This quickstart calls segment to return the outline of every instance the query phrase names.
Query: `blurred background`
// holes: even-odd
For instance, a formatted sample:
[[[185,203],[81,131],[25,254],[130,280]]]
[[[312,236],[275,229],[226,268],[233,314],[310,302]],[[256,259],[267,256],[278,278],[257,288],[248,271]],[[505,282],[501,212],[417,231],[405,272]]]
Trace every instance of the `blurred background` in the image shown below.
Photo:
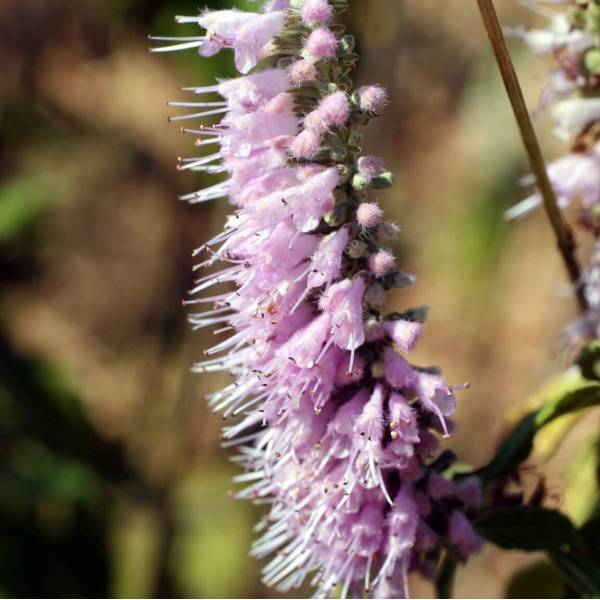
[[[215,75],[234,75],[230,55],[201,61],[194,52],[163,55],[148,54],[147,34],[178,35],[173,14],[195,14],[197,0],[0,0],[0,523],[0,597],[277,597],[258,583],[259,565],[247,557],[258,508],[228,499],[233,468],[219,444],[220,418],[208,412],[202,396],[220,385],[219,377],[191,376],[189,369],[209,340],[190,332],[181,303],[191,285],[192,249],[220,230],[228,209],[225,202],[192,207],[176,200],[178,194],[201,188],[207,181],[175,171],[176,156],[192,152],[192,142],[166,121],[165,99],[183,99],[182,86],[211,84]],[[459,395],[458,430],[450,442],[464,462],[478,466],[488,460],[508,425],[547,376],[569,364],[559,331],[574,315],[574,303],[565,293],[563,270],[542,212],[520,222],[505,224],[501,213],[523,195],[518,179],[528,171],[518,137],[474,4],[463,0],[353,0],[346,18],[362,56],[356,82],[382,82],[392,99],[384,115],[369,128],[365,150],[383,155],[399,183],[378,198],[403,230],[397,250],[404,269],[418,274],[418,285],[389,299],[394,310],[427,303],[432,312],[416,357],[420,364],[440,364],[451,383],[471,382],[471,388]],[[547,476],[552,502],[568,511],[578,502],[571,459],[589,449],[597,415],[583,421],[536,464]],[[486,550],[458,573],[457,597],[502,597],[513,570],[536,557]],[[511,45],[530,105],[534,106],[549,65],[530,57],[515,40]],[[534,24],[536,19],[515,0],[496,1],[504,25]],[[539,122],[546,157],[565,151],[550,138],[548,122]],[[216,0],[202,3],[214,9],[249,5],[242,1]],[[414,581],[415,597],[431,595],[429,585]]]

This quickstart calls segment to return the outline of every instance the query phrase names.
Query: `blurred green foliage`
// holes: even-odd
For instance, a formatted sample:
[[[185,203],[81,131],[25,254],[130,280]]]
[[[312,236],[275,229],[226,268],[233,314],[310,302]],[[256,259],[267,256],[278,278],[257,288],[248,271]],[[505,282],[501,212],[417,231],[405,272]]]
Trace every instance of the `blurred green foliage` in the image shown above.
[[[15,305],[0,302],[0,596],[5,597],[229,597],[256,594],[258,574],[247,566],[254,510],[226,499],[232,470],[218,458],[205,461],[213,466],[198,474],[197,463],[183,456],[176,476],[164,478],[153,476],[127,443],[101,432],[76,390],[80,384],[66,376],[52,355],[44,356],[20,349],[11,336],[10,320]],[[110,125],[97,118],[94,123],[57,105],[30,73],[43,58],[70,41],[71,27],[97,59],[133,38],[143,42],[147,32],[183,35],[183,28],[174,26],[173,15],[197,10],[188,2],[148,2],[144,0],[123,0],[112,2],[82,2],[74,13],[68,13],[69,2],[46,6],[35,2],[6,4],[9,18],[4,20],[5,43],[15,52],[14,65],[21,70],[15,87],[5,89],[0,104],[0,292],[10,295],[37,284],[47,262],[61,259],[46,248],[49,236],[56,235],[54,217],[63,206],[84,191],[96,195],[85,160],[86,147],[92,146],[99,162],[104,160],[102,144],[118,145],[144,168],[149,164],[159,185],[164,177],[154,157],[144,155],[146,149],[130,147],[125,137],[111,139]],[[205,62],[201,72],[193,55],[182,53],[167,59],[182,82],[202,84],[233,73],[231,58],[225,54]],[[23,27],[18,20],[22,9],[34,23],[39,19],[52,19],[58,42]],[[230,7],[232,2],[215,0],[206,4],[213,8]],[[68,162],[55,163],[63,149],[70,153]],[[177,311],[177,297],[170,294],[170,313]],[[28,109],[22,103],[22,94],[30,97]],[[164,330],[165,340],[173,340],[173,332]],[[148,130],[156,129],[157,122],[148,122]],[[174,191],[168,200],[175,206]],[[184,251],[191,252],[191,241]],[[66,230],[69,237],[77,231]]]
[[[6,597],[33,597],[54,592],[70,597],[106,596],[108,589],[108,561],[105,542],[108,516],[104,508],[109,480],[126,476],[119,448],[101,440],[85,420],[78,400],[67,390],[54,369],[45,361],[19,355],[5,337],[0,337],[0,433],[2,461],[0,465],[0,591]]]

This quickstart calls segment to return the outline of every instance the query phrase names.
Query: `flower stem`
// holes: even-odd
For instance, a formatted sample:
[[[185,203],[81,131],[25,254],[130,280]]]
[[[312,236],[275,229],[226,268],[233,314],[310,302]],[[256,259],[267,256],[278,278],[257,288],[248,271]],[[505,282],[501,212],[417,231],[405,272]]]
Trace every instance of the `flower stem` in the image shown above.
[[[543,157],[511,58],[507,48],[500,24],[492,0],[477,0],[482,19],[485,27],[510,101],[516,118],[532,170],[536,178],[539,191],[542,197],[545,210],[556,238],[558,248],[574,288],[578,305],[581,312],[585,312],[587,308],[583,279],[578,261],[575,254],[575,244],[573,234],[565,221],[559,208],[546,169]]]
[[[440,563],[436,581],[436,597],[439,599],[451,599],[453,596],[452,591],[456,569],[458,565],[456,559],[450,554],[447,551]]]

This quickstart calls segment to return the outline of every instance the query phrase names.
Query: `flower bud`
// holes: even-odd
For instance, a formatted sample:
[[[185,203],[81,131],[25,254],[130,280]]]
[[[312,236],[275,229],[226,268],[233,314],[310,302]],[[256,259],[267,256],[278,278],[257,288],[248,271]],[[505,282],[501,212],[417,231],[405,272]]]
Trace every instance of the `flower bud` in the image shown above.
[[[395,269],[395,259],[392,253],[386,250],[380,250],[369,257],[369,267],[372,273],[378,278],[387,275]]]
[[[364,112],[377,113],[381,110],[387,101],[387,93],[385,89],[378,85],[360,86],[356,92],[356,97],[359,108]]]
[[[321,141],[319,135],[310,129],[304,129],[301,133],[294,137],[289,145],[289,152],[293,157],[301,159],[309,159],[316,153],[320,146]]]
[[[416,282],[416,277],[415,275],[400,271],[398,271],[386,279],[386,282],[392,287],[398,289],[404,289],[412,285]]]
[[[392,172],[386,171],[375,177],[371,182],[372,187],[376,189],[384,189],[388,188],[392,186],[394,181],[394,176]]]
[[[584,56],[583,63],[586,69],[590,74],[595,75],[600,74],[600,49],[596,48],[593,48],[586,52]]]
[[[363,191],[369,188],[369,182],[359,173],[355,173],[352,177],[351,184],[352,188],[358,191]]]
[[[378,232],[381,241],[386,242],[391,241],[397,238],[400,231],[400,227],[396,224],[392,222],[385,222],[380,225]]]
[[[384,288],[380,285],[375,283],[368,287],[365,294],[365,300],[368,304],[374,308],[380,308],[385,302],[385,292]],[[383,327],[378,323],[380,333],[383,335]]]
[[[384,171],[384,163],[382,158],[374,156],[363,156],[358,159],[357,165],[358,173],[369,183]]]
[[[303,57],[307,59],[316,61],[335,57],[338,45],[337,40],[333,32],[326,27],[319,27],[312,32],[305,41],[304,46]]]
[[[348,246],[346,251],[349,256],[354,259],[361,258],[367,252],[367,247],[365,243],[358,240],[353,240]]]
[[[342,37],[339,44],[340,52],[343,55],[350,55],[354,51],[355,45],[355,39],[353,35],[347,34]]]
[[[328,22],[331,18],[333,14],[332,8],[327,0],[304,0],[301,6],[300,11],[303,20],[306,25],[322,25]]]
[[[318,71],[314,64],[309,61],[304,59],[300,59],[292,63],[288,68],[290,79],[294,85],[299,86],[310,83],[317,79],[318,75]]]
[[[356,214],[357,221],[363,228],[371,228],[375,227],[381,223],[383,216],[383,210],[379,207],[377,203],[365,203],[360,204]]]

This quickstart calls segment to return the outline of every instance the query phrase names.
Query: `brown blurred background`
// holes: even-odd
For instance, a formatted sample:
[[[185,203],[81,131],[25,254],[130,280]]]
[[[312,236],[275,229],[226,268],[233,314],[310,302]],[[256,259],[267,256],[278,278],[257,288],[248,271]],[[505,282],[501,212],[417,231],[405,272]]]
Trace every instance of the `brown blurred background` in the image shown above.
[[[233,469],[219,445],[220,418],[207,411],[202,395],[220,385],[217,378],[191,376],[189,368],[208,341],[189,330],[181,303],[191,285],[191,250],[220,229],[227,210],[226,202],[192,207],[176,200],[177,195],[206,185],[204,179],[175,172],[175,157],[192,151],[192,143],[166,122],[165,99],[184,99],[181,86],[210,84],[215,75],[233,75],[231,56],[200,60],[194,52],[158,56],[147,53],[147,33],[186,34],[174,25],[172,14],[193,14],[199,5],[193,0],[0,0],[0,551],[0,596],[65,597],[75,596],[250,597],[277,595],[259,586],[258,565],[247,557],[258,508],[227,499]],[[440,364],[451,382],[471,381],[471,389],[460,394],[459,429],[450,442],[463,461],[477,466],[488,460],[506,428],[506,420],[545,379],[569,361],[560,341],[560,328],[574,316],[573,302],[564,292],[564,276],[542,213],[517,223],[505,224],[501,214],[522,195],[517,182],[527,170],[516,130],[473,2],[456,0],[352,0],[347,20],[363,58],[355,81],[383,83],[392,99],[384,115],[369,128],[365,150],[383,155],[399,182],[379,199],[403,230],[397,250],[404,268],[419,275],[417,286],[390,299],[394,309],[429,304],[432,314],[416,357],[420,364]],[[502,596],[511,572],[525,560],[523,556],[486,550],[458,574],[456,594],[463,597]],[[570,459],[585,444],[591,428],[584,425],[569,435],[552,459],[541,464],[559,505],[569,501]],[[511,44],[530,104],[534,105],[549,65],[532,58],[515,42]],[[496,1],[506,26],[535,22],[516,0]],[[549,136],[549,123],[541,122],[542,139],[548,157],[563,151]],[[248,5],[240,1],[216,0],[203,3],[214,8]],[[415,596],[432,593],[427,585],[414,582]]]

